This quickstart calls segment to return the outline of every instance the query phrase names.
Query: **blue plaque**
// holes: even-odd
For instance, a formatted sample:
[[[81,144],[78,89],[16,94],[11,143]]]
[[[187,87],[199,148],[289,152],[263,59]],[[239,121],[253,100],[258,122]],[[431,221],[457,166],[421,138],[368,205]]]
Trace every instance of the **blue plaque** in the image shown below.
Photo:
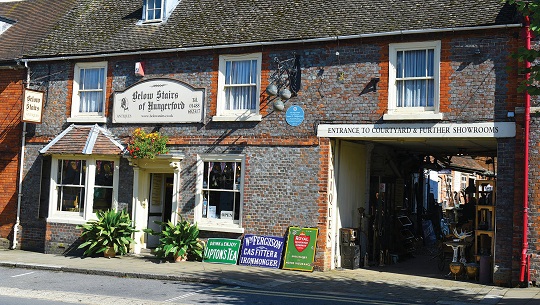
[[[254,235],[245,235],[242,246],[239,263],[240,265],[264,267],[269,268],[279,268],[280,266],[281,259],[284,246],[284,238],[282,237]]]
[[[286,121],[289,125],[293,126],[297,126],[301,124],[303,122],[304,118],[304,113],[303,109],[299,106],[295,105],[292,106],[287,109],[286,114]]]

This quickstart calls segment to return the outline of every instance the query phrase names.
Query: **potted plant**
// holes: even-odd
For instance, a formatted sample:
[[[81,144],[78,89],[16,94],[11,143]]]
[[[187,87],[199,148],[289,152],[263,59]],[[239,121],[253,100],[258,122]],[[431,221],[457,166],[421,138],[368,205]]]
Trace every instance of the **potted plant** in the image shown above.
[[[159,132],[155,132],[147,133],[143,130],[141,128],[137,128],[134,132],[128,144],[127,149],[127,153],[133,158],[146,158],[153,159],[157,155],[166,153],[170,150],[166,147],[167,140],[168,142],[168,137],[163,135]]]
[[[87,256],[103,253],[105,257],[114,257],[118,252],[122,255],[127,253],[130,244],[135,243],[131,236],[136,231],[131,220],[125,209],[121,211],[111,210],[97,212],[97,220],[91,220],[84,224],[76,227],[82,230],[81,236],[84,241],[78,248],[87,248],[82,255]]]
[[[156,255],[161,258],[173,257],[174,261],[194,260],[201,261],[205,244],[198,238],[199,230],[196,224],[192,224],[180,216],[180,221],[175,225],[170,221],[167,222],[155,221],[156,224],[160,225],[161,231],[155,231],[151,229],[143,229],[144,232],[160,237],[158,246],[155,250]]]

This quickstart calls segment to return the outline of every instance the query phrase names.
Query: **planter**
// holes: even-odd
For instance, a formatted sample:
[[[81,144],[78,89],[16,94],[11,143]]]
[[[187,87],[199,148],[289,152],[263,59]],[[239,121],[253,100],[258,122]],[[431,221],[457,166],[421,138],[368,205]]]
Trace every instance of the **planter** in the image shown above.
[[[116,255],[116,251],[115,251],[113,246],[109,246],[111,247],[108,247],[106,251],[104,251],[104,257],[109,258],[114,258]]]

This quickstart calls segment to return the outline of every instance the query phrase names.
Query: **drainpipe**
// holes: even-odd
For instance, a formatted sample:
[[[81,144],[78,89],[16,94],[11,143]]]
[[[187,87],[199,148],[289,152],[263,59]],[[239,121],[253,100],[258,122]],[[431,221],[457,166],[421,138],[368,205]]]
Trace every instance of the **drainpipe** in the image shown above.
[[[528,177],[529,173],[528,169],[529,167],[529,146],[530,112],[530,94],[525,90],[525,120],[524,124],[525,129],[524,140],[525,147],[524,154],[524,180],[523,187],[524,185],[523,194],[523,241],[521,259],[520,282],[525,282],[525,272],[530,273],[526,269],[528,266],[527,260],[528,242],[528,193],[529,189],[528,187],[529,181]],[[524,28],[526,40],[526,49],[531,50],[531,44],[530,21],[529,16],[525,16],[524,23],[525,21]],[[526,59],[526,68],[530,68],[531,66],[530,62]],[[526,74],[526,79],[529,80],[530,76],[530,72]],[[527,282],[528,284],[528,277]]]
[[[20,222],[20,215],[22,195],[23,170],[24,163],[25,149],[26,124],[26,122],[23,122],[23,126],[21,144],[21,148],[19,170],[18,191],[17,202],[16,221],[13,230],[13,238],[12,245],[11,249],[16,249],[17,244],[17,240],[18,230]],[[28,88],[30,81],[30,73],[27,61],[25,63],[24,62],[27,73],[26,82],[26,88]]]

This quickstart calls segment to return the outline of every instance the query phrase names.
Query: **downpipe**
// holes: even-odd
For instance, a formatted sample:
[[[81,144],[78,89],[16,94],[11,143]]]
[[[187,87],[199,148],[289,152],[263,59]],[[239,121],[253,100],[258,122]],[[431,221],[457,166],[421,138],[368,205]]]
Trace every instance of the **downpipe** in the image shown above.
[[[520,278],[520,282],[523,283],[526,281],[528,286],[530,276],[529,267],[530,260],[527,255],[528,249],[528,232],[529,228],[528,224],[529,220],[528,213],[529,208],[528,203],[528,194],[529,190],[528,186],[529,182],[528,175],[529,177],[529,144],[530,122],[530,94],[525,90],[525,108],[524,129],[525,127],[524,142],[525,146],[524,153],[524,161],[523,206],[523,226],[521,259]],[[524,28],[526,40],[526,49],[531,50],[531,44],[530,21],[529,16],[524,16]],[[530,62],[526,60],[525,63],[527,69],[531,67]],[[530,73],[526,73],[526,80],[530,80]],[[524,277],[527,273],[527,278]]]

